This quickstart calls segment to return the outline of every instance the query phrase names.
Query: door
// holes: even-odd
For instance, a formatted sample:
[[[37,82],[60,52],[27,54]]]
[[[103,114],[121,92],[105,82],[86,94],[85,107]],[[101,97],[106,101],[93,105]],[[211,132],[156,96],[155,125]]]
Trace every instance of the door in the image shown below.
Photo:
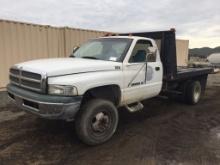
[[[135,45],[130,57],[128,61],[128,63],[124,64],[123,70],[124,76],[124,94],[123,99],[125,104],[129,104],[134,102],[153,97],[159,94],[160,91],[162,86],[162,65],[160,61],[159,54],[158,52],[149,52],[149,48],[153,46],[150,40],[138,40]]]

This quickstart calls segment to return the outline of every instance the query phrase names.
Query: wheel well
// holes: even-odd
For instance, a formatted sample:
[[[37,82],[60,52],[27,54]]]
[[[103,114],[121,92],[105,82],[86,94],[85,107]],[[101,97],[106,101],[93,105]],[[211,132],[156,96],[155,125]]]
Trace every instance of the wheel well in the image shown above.
[[[179,81],[170,82],[166,84],[167,85],[163,87],[167,93],[165,94],[171,94],[182,93],[182,95],[185,95],[187,87],[191,82],[195,81],[199,81],[201,85],[202,91],[202,93],[204,93],[206,86],[207,80],[207,76],[209,75],[200,75],[202,76],[197,76],[192,78]]]
[[[203,76],[198,76],[192,79],[185,82],[185,87],[184,91],[186,89],[187,85],[194,81],[199,81],[202,89],[202,93],[206,92],[205,91],[206,86],[207,82],[207,76],[209,75],[201,75]]]
[[[103,86],[97,87],[87,90],[83,96],[82,104],[86,101],[87,101],[93,98],[99,98],[111,101],[116,106],[118,106],[121,100],[121,91],[119,86],[117,85],[107,85]]]

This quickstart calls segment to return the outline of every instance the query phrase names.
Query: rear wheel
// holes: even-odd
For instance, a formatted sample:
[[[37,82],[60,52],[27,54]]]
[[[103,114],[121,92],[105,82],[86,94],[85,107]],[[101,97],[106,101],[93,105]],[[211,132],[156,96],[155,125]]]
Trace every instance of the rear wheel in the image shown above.
[[[187,85],[185,99],[187,103],[193,105],[198,103],[200,99],[202,91],[201,84],[199,81],[194,81],[192,82]]]
[[[103,143],[110,139],[113,135],[116,130],[118,123],[118,112],[114,104],[109,101],[104,100],[100,99],[94,99],[89,101],[83,105],[78,115],[77,115],[75,124],[76,132],[80,140],[89,145],[95,145]]]

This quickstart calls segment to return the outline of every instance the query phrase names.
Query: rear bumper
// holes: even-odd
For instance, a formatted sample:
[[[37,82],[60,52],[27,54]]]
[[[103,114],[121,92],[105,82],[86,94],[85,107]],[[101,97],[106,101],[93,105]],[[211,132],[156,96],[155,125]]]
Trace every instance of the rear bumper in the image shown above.
[[[43,94],[41,94],[29,91],[21,88],[14,85],[9,84],[7,87],[8,94],[15,104],[24,110],[39,116],[43,118],[52,119],[60,119],[69,121],[74,119],[74,118],[80,107],[82,96],[69,97],[65,96],[55,96]]]

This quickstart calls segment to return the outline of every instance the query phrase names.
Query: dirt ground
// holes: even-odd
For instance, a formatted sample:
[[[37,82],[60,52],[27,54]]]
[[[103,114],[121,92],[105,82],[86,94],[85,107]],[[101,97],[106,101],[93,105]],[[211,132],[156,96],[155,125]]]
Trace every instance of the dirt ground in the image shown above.
[[[122,164],[131,165],[192,165],[202,164],[209,165],[220,164],[220,74],[209,76],[208,86],[204,97],[198,105],[191,106],[161,98],[155,98],[144,102],[145,110],[132,114],[123,109],[120,110],[120,120],[117,132],[110,141],[102,145],[94,147],[90,147],[83,144],[78,140],[74,132],[73,123],[69,123],[61,121],[51,121],[40,119],[30,114],[25,113],[10,103],[9,103],[5,93],[3,91],[0,95],[0,164],[51,164],[98,165]]]

